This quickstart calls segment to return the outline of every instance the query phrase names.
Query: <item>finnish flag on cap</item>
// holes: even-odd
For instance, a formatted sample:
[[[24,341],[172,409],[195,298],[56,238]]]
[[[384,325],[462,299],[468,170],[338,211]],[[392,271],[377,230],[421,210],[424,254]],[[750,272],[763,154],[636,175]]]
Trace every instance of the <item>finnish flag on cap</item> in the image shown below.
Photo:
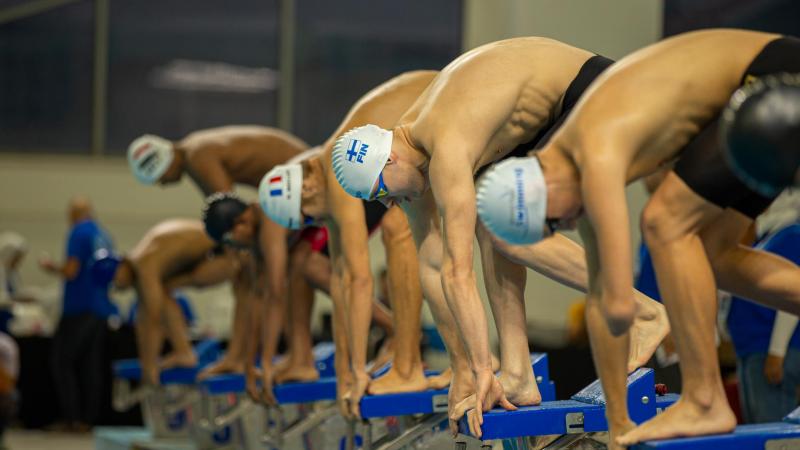
[[[332,165],[336,179],[347,193],[357,198],[368,200],[377,180],[387,161],[390,156],[393,136],[391,131],[383,129],[375,125],[370,124],[365,126],[352,129],[341,136],[335,143],[332,154]]]

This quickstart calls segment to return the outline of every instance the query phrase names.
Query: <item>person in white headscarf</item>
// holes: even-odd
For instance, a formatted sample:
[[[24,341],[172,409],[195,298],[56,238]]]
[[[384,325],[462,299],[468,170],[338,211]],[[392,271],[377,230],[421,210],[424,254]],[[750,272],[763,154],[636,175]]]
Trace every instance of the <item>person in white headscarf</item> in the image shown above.
[[[8,321],[11,317],[11,308],[12,302],[18,294],[20,286],[18,272],[18,268],[27,251],[27,243],[24,237],[14,232],[0,232],[0,331],[7,332]]]

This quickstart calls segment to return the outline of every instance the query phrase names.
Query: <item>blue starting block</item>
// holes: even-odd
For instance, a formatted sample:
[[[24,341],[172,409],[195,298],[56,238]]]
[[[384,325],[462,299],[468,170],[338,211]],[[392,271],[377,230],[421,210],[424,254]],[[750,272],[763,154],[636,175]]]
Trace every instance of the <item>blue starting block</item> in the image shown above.
[[[266,444],[271,448],[285,448],[288,443],[307,438],[308,433],[332,417],[336,416],[337,411],[334,402],[337,394],[335,377],[327,376],[313,382],[293,382],[276,385],[272,391],[281,408],[263,408],[247,397],[245,376],[241,374],[226,374],[212,377],[199,382],[199,391],[201,399],[193,413],[199,420],[194,421],[191,433],[192,440],[198,448],[217,448],[264,449]],[[315,364],[321,374],[329,373],[333,368],[333,344],[320,344],[314,348]]]
[[[160,371],[160,386],[140,386],[134,390],[132,384],[141,382],[142,376],[141,367],[137,359],[115,361],[113,365],[114,380],[112,405],[116,411],[126,411],[137,404],[141,404],[144,423],[154,439],[165,439],[186,438],[189,434],[190,411],[193,403],[199,400],[199,396],[193,389],[196,377],[201,368],[217,358],[220,352],[219,342],[215,340],[207,340],[195,345],[194,351],[198,359],[198,366],[191,368],[174,368]]]
[[[361,417],[365,420],[361,448],[365,450],[379,449],[384,450],[399,449],[410,444],[432,430],[443,429],[447,424],[448,389],[418,392],[375,395],[368,395],[363,397],[360,404]],[[555,400],[555,385],[549,378],[548,358],[546,354],[534,353],[531,357],[531,365],[543,399],[548,401]],[[378,420],[387,419],[386,432],[382,438],[373,443],[372,437],[375,432],[374,428],[378,425],[384,425]],[[355,438],[354,423],[348,433],[350,440]],[[415,419],[411,416],[423,416]]]
[[[783,422],[745,425],[738,426],[732,433],[724,434],[651,441],[639,444],[630,448],[637,450],[692,450],[725,448],[739,450],[800,450],[800,408],[798,408],[785,417]]]
[[[569,435],[608,431],[605,415],[605,399],[599,381],[594,382],[573,396],[570,400],[558,401],[544,401],[541,405],[522,407],[515,411],[496,409],[483,414],[482,440],[511,440],[526,449],[526,438],[538,436]],[[631,418],[639,423],[655,416],[657,412],[666,408],[677,400],[677,396],[673,395],[656,397],[654,375],[652,369],[639,369],[628,377],[628,407]],[[459,432],[470,437],[466,416],[459,422]]]

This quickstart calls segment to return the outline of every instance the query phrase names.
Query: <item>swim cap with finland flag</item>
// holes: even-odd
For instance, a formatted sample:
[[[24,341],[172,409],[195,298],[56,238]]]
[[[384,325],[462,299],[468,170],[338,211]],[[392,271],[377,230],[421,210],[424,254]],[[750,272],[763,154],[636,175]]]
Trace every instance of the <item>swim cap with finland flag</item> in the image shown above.
[[[479,217],[490,232],[511,244],[519,245],[536,243],[544,237],[546,214],[547,191],[543,174],[537,158],[530,157],[526,158],[510,158],[496,164],[478,181],[477,194],[477,208]]]
[[[383,129],[375,125],[370,124],[352,129],[345,133],[336,141],[332,153],[332,166],[336,179],[347,193],[357,198],[370,200],[371,192],[390,155],[393,135],[391,131]]]
[[[301,163],[277,165],[262,178],[259,187],[259,202],[262,209],[268,217],[280,225],[290,229],[298,229],[302,227],[301,200],[303,176]]]
[[[154,135],[143,135],[132,142],[128,149],[127,155],[130,168],[132,172],[139,182],[146,184],[154,184],[165,173],[172,161],[174,156],[173,147],[170,141]]]

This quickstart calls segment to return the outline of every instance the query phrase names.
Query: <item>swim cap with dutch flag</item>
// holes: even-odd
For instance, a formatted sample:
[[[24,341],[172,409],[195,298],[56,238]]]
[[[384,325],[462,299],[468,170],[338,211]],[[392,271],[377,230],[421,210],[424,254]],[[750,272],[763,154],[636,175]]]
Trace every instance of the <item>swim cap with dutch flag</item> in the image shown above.
[[[544,237],[547,203],[547,190],[542,169],[536,156],[526,158],[509,158],[496,164],[481,177],[477,185],[477,208],[479,217],[490,232],[511,244],[519,245],[536,243]]]
[[[332,153],[332,166],[336,179],[347,193],[359,199],[371,200],[374,186],[390,155],[393,136],[391,131],[383,129],[375,125],[370,124],[352,129],[345,133],[336,141]]]
[[[150,185],[156,183],[168,169],[174,157],[173,145],[170,141],[154,135],[143,135],[132,142],[129,146],[127,156],[131,171],[139,182]]]
[[[290,229],[300,229],[303,224],[301,210],[302,187],[303,179],[301,163],[292,163],[294,164],[277,165],[264,176],[259,185],[259,202],[262,209],[268,217],[280,225]]]

